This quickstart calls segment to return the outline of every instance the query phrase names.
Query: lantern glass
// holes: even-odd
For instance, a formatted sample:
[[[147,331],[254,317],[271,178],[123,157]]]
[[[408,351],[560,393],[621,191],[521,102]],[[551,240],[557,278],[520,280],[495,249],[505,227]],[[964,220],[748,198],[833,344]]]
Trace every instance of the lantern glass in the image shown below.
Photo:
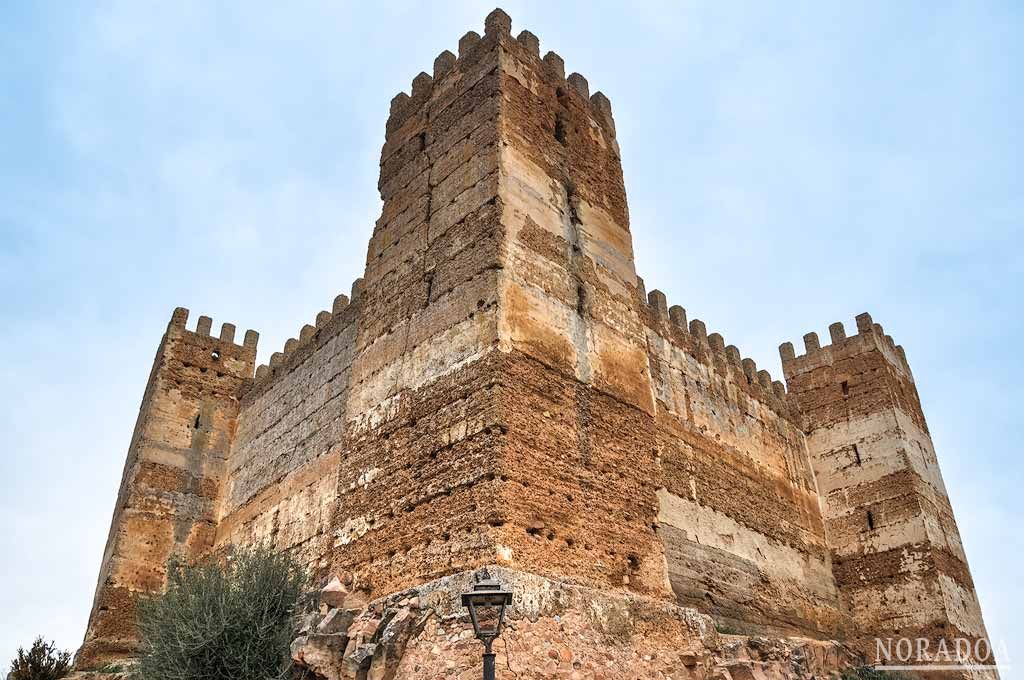
[[[504,619],[505,611],[512,598],[511,592],[503,590],[497,581],[487,580],[475,584],[472,590],[462,595],[462,603],[468,609],[475,633],[478,638],[485,641],[493,640],[500,634]]]

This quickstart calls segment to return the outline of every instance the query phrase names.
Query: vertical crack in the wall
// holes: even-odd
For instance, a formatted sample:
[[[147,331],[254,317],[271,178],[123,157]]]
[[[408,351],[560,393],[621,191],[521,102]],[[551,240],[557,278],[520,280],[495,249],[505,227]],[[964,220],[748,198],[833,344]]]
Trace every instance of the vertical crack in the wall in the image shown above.
[[[189,448],[187,452],[185,484],[182,493],[190,507],[186,510],[175,515],[173,521],[174,553],[183,554],[195,523],[200,518],[199,507],[202,492],[201,485],[206,466],[206,460],[210,446],[210,439],[213,432],[213,419],[216,406],[209,400],[204,398],[200,405],[200,409],[193,422]]]
[[[562,186],[565,209],[563,213],[563,227],[565,234],[565,239],[569,245],[567,255],[569,273],[574,283],[576,294],[575,316],[572,320],[572,339],[576,352],[576,376],[585,383],[590,384],[593,377],[590,359],[592,330],[588,306],[589,298],[585,281],[581,273],[582,239],[580,228],[582,224],[579,215],[579,199],[573,181],[566,179]]]

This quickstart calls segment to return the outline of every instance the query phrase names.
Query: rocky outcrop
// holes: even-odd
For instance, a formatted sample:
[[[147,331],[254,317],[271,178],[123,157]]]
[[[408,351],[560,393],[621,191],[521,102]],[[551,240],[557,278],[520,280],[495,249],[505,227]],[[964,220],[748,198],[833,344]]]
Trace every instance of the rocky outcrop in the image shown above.
[[[825,677],[861,662],[851,650],[836,642],[797,638],[773,638],[726,635],[717,631],[711,618],[694,610],[622,592],[610,593],[507,569],[491,568],[488,572],[514,591],[514,598],[503,635],[495,645],[499,674],[513,679],[556,678],[607,680],[626,678],[685,678],[695,680],[796,680]],[[325,680],[364,680],[478,678],[482,648],[457,598],[481,573],[465,572],[362,605],[337,577],[322,591],[318,610],[310,615],[292,647],[293,660],[310,677]]]

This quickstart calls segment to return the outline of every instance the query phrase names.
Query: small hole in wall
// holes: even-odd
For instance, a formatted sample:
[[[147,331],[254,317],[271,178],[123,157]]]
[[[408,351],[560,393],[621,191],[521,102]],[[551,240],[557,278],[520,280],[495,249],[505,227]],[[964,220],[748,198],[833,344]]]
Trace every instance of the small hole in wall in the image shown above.
[[[201,423],[201,415],[197,414],[194,421],[193,429],[199,430]]]
[[[631,554],[627,556],[627,561],[631,570],[635,570],[639,568],[640,562],[639,558],[635,554]]]
[[[862,465],[862,459],[857,445],[855,443],[853,446],[853,452],[855,457],[855,461],[858,466]]]
[[[868,530],[874,530],[875,526],[875,518],[872,511],[868,510],[866,515]]]
[[[526,533],[531,536],[540,537],[542,530],[542,528],[536,527],[529,527],[526,529]]]
[[[847,381],[842,381],[841,386],[842,394],[845,398],[849,396],[849,385]]]
[[[221,357],[219,350],[215,350],[211,352],[211,359],[214,361],[219,361]]]

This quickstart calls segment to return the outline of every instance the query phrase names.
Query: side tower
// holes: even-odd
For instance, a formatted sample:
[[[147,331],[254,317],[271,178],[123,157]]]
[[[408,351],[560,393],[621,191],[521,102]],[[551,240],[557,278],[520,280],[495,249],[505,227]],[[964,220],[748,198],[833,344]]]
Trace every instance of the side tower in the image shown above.
[[[934,652],[943,638],[953,653],[954,638],[987,638],[977,597],[910,368],[904,352],[867,313],[857,316],[857,334],[847,338],[842,322],[830,325],[832,345],[820,347],[816,333],[804,335],[806,353],[798,358],[791,343],[781,345],[780,352],[789,390],[802,414],[819,489],[836,579],[868,654],[875,656],[875,638],[926,638]]]
[[[195,331],[186,330],[188,309],[176,309],[158,348],[130,446],[110,528],[84,643],[75,660],[78,668],[93,668],[136,653],[135,608],[138,597],[160,591],[165,586],[167,560],[175,556],[191,559],[208,551],[213,545],[220,488],[238,411],[236,393],[241,384],[252,379],[258,334],[248,330],[242,345],[234,344],[235,326],[224,323],[218,339],[210,336],[212,319],[200,316]]]

